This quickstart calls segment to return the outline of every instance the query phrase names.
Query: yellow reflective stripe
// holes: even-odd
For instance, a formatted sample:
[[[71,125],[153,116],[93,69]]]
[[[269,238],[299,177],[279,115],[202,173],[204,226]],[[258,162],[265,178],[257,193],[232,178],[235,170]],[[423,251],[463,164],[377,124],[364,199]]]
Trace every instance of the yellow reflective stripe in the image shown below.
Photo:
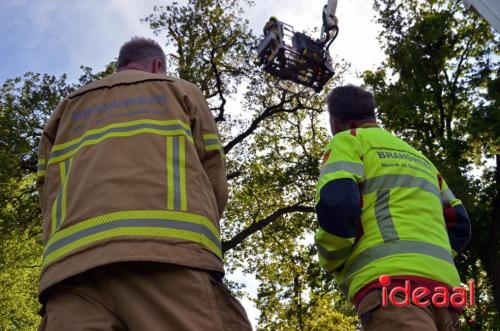
[[[189,141],[193,142],[192,136],[189,126],[185,123],[179,120],[168,120],[164,121],[152,120],[138,120],[122,123],[114,123],[99,129],[88,130],[85,134],[78,138],[64,143],[55,145],[52,150],[48,164],[56,163],[66,159],[74,155],[82,148],[86,146],[97,144],[109,138],[120,137],[127,137],[147,133],[165,136],[173,136],[182,135],[186,136]]]
[[[42,268],[45,268],[52,263],[68,255],[77,250],[103,240],[124,237],[130,237],[132,236],[154,238],[167,238],[183,240],[199,243],[207,248],[217,256],[222,259],[222,254],[218,245],[216,245],[210,240],[186,230],[180,230],[165,228],[141,227],[121,227],[116,229],[112,229],[100,232],[88,237],[83,237],[70,243],[70,244],[47,255],[42,262]]]
[[[64,162],[62,162],[59,164],[60,168],[60,180],[61,186],[63,182],[64,184],[66,173],[66,163]]]
[[[320,227],[315,236],[315,242],[318,249],[319,262],[322,267],[328,271],[334,270],[343,264],[348,257],[354,245],[354,238],[346,238],[334,235],[326,231]]]
[[[167,175],[167,210],[174,210],[187,211],[186,183],[185,174],[185,161],[186,157],[185,152],[185,136],[178,136],[174,137],[167,137],[166,142],[167,147],[166,153]]]
[[[217,134],[203,134],[203,138],[204,140],[217,139],[218,141],[219,137]]]
[[[59,188],[58,193],[54,201],[52,208],[52,233],[54,233],[61,225],[64,221],[66,217],[67,195],[67,185],[69,172],[71,168],[73,158],[59,164],[60,171],[60,184]]]
[[[422,241],[402,240],[395,240],[397,241],[387,242],[374,246],[368,248],[362,251],[346,268],[342,280],[339,284],[345,293],[347,293],[348,287],[348,283],[350,279],[355,273],[368,265],[388,256],[407,254],[420,254],[425,255],[444,261],[453,266],[455,266],[451,251],[444,247],[439,246],[432,243]]]
[[[62,190],[61,212],[61,218],[58,226],[60,227],[63,223],[66,218],[67,202],[67,191],[69,176],[72,166],[73,158],[70,159],[64,162],[65,164],[65,178]]]
[[[175,221],[184,221],[192,223],[200,224],[208,228],[213,235],[219,237],[219,232],[213,223],[204,216],[190,213],[176,211],[154,210],[131,210],[129,211],[122,211],[101,215],[75,224],[67,228],[62,229],[53,235],[49,240],[47,245],[49,245],[53,242],[64,238],[85,229],[92,224],[103,224],[112,221],[126,219],[167,219]]]
[[[59,169],[60,181],[58,192],[54,200],[52,207],[52,213],[51,232],[54,233],[58,228],[60,223],[59,223],[61,215],[61,200],[62,190],[65,179],[65,172],[66,172],[65,168],[66,164],[62,161],[59,165]]]
[[[173,137],[166,137],[166,153],[167,187],[167,210],[174,210],[174,177],[173,173],[174,173],[173,141]]]
[[[37,177],[42,177],[46,175],[46,169],[47,165],[46,163],[46,159],[39,159],[37,165]]]
[[[78,144],[87,136],[95,134],[102,133],[109,129],[114,128],[118,128],[129,127],[138,125],[143,124],[170,125],[179,125],[183,126],[186,130],[190,130],[189,125],[180,120],[163,120],[165,121],[144,119],[140,120],[125,122],[113,123],[104,127],[96,129],[92,129],[87,131],[80,137],[69,141],[65,143],[58,144],[53,147],[52,151],[57,151],[63,149],[72,145]]]
[[[66,181],[67,167],[68,164],[65,162],[61,162],[60,165],[60,182],[61,188],[58,195],[56,200],[59,200],[56,208],[58,209],[57,212],[57,221],[56,219],[57,224],[56,225],[58,229],[62,223],[62,219],[64,219],[65,215],[65,209],[64,204],[66,199],[65,198],[65,190],[66,184],[65,186]]]
[[[56,208],[58,200],[58,194],[54,200],[53,204],[52,205],[51,214],[52,219],[51,226],[51,233],[54,234],[57,229],[57,208]]]
[[[185,137],[180,135],[179,140],[179,173],[180,179],[179,177],[180,185],[180,211],[187,211],[187,205],[186,182],[186,154]]]
[[[145,210],[143,211],[124,211],[98,216],[57,231],[49,240],[44,250],[43,268],[57,260],[79,249],[102,240],[126,236],[133,236],[155,238],[172,238],[191,241],[201,244],[221,258],[220,236],[215,226],[206,218],[200,215],[182,212],[155,210]]]
[[[211,144],[209,145],[205,145],[205,150],[208,151],[221,151],[221,146],[217,144]]]
[[[319,244],[317,244],[318,254],[322,256],[325,260],[339,260],[348,258],[354,250],[354,246],[350,246],[334,250],[329,250]]]
[[[221,143],[217,134],[203,134],[204,145],[205,149],[207,152],[214,151],[219,151],[225,159],[225,155],[223,147]]]
[[[422,177],[414,176],[403,174],[395,175],[397,174],[389,174],[387,175],[383,175],[366,179],[363,185],[363,194],[366,194],[374,192],[378,190],[387,189],[400,188],[398,187],[409,188],[417,188],[426,191],[435,195],[440,198],[441,198],[438,186],[433,183]]]

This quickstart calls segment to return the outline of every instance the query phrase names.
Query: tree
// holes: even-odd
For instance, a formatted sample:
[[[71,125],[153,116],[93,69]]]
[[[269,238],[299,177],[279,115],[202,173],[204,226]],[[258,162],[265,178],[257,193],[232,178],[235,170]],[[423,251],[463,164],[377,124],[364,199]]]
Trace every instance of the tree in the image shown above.
[[[324,93],[308,99],[276,89],[272,78],[261,72],[254,63],[254,49],[259,39],[249,28],[241,7],[252,3],[233,0],[190,0],[186,3],[155,7],[154,12],[142,20],[175,51],[169,55],[168,72],[201,86],[221,132],[228,161],[230,200],[222,222],[223,248],[228,272],[240,271],[255,275],[260,284],[255,302],[260,311],[259,328],[265,330],[354,330],[357,326],[353,310],[338,291],[332,276],[319,269],[312,237],[317,225],[313,212],[314,187],[318,176],[322,149],[329,137],[323,123]],[[489,168],[478,177],[471,176],[472,163],[494,153],[498,135],[480,128],[497,119],[498,97],[494,73],[499,67],[490,57],[497,42],[484,22],[464,11],[460,4],[449,4],[444,0],[423,3],[416,1],[377,0],[376,7],[383,30],[381,38],[388,60],[380,70],[365,73],[364,80],[374,91],[383,125],[424,151],[439,167],[456,193],[466,204],[474,221],[474,238],[468,250],[460,259],[458,265],[463,278],[476,278],[482,294],[477,307],[466,314],[471,328],[495,329],[499,315],[493,310],[489,282],[485,272],[498,251],[490,247],[490,260],[484,259],[487,246],[483,242],[489,237],[491,204],[498,187],[490,183],[499,169]],[[101,72],[95,73],[86,66],[77,85],[49,75],[30,74],[5,82],[0,91],[0,142],[2,146],[0,176],[2,187],[0,207],[1,242],[0,287],[22,289],[9,292],[8,307],[0,306],[1,328],[30,329],[36,324],[36,276],[40,252],[40,223],[33,183],[36,160],[35,153],[41,128],[58,101],[77,87],[111,73],[114,67],[111,63]],[[340,84],[348,65],[342,61],[336,64],[336,77],[326,88],[325,93],[335,84]],[[498,241],[498,225],[490,236]],[[11,302],[23,302],[15,307]]]
[[[500,169],[486,166],[479,176],[473,175],[473,169],[496,154],[498,158],[500,112],[491,88],[497,80],[500,64],[498,60],[499,36],[494,34],[488,24],[475,14],[466,11],[461,1],[436,0],[432,1],[420,1],[376,0],[374,7],[382,30],[379,37],[387,57],[380,69],[364,73],[364,81],[374,92],[380,119],[386,128],[392,130],[426,154],[438,167],[456,194],[464,203],[473,221],[472,227],[473,237],[466,252],[456,261],[462,278],[474,278],[482,284],[483,295],[479,297],[480,304],[466,313],[466,318],[471,329],[493,329],[499,327],[498,313],[483,314],[481,310],[494,311],[489,284],[484,274],[485,267],[494,287],[498,289],[500,282],[498,263],[493,263],[492,258],[498,257],[499,237],[498,222],[492,222],[493,201],[498,191],[499,182],[494,180],[492,174]],[[492,233],[489,246],[488,241],[490,229],[497,229]],[[495,293],[497,310],[500,304]],[[486,93],[489,85],[491,94]]]
[[[70,84],[65,75],[58,78],[47,74],[43,75],[29,72],[20,77],[6,80],[0,88],[0,210],[0,288],[2,288],[0,299],[2,303],[0,310],[0,330],[26,330],[36,328],[39,319],[37,315],[39,308],[37,297],[37,286],[41,263],[42,245],[42,230],[41,217],[35,185],[37,157],[36,153],[43,127],[59,101],[79,86],[108,74],[113,71],[113,65],[108,65],[104,71],[94,74],[90,68],[82,67],[83,73],[79,80],[80,84]]]
[[[317,95],[310,99],[299,97],[276,89],[272,78],[262,73],[254,63],[256,59],[253,53],[259,39],[248,29],[248,22],[241,18],[242,10],[237,1],[191,0],[187,5],[174,4],[155,8],[155,12],[144,19],[159,37],[166,33],[167,41],[176,51],[170,55],[171,65],[169,71],[200,86],[208,100],[222,135],[228,160],[230,185],[230,199],[222,223],[226,268],[231,272],[238,270],[252,274],[256,272],[261,286],[256,304],[262,308],[259,324],[263,329],[290,329],[315,330],[343,320],[343,329],[355,328],[354,318],[348,316],[353,311],[333,312],[332,307],[343,302],[336,297],[318,289],[331,289],[331,278],[318,270],[315,248],[310,239],[317,224],[312,216],[315,181],[319,174],[319,162],[327,137],[319,116],[323,108],[323,95]],[[344,62],[336,65],[338,83],[348,67]]]
[[[320,124],[320,113],[323,108],[322,95],[308,99],[277,90],[272,79],[261,72],[253,62],[257,37],[248,29],[247,22],[241,17],[242,9],[236,0],[193,1],[183,5],[177,4],[156,8],[155,13],[144,19],[157,34],[167,31],[166,41],[176,49],[169,57],[169,71],[200,86],[208,100],[224,140],[224,149],[228,156],[231,185],[231,202],[223,222],[223,234],[228,270],[233,271],[241,267],[250,274],[259,269],[259,280],[264,284],[274,284],[280,289],[272,294],[263,287],[257,299],[257,305],[261,306],[270,300],[280,303],[267,308],[261,317],[262,328],[292,329],[297,326],[305,330],[329,329],[334,322],[340,329],[354,329],[355,321],[351,312],[335,294],[323,290],[334,290],[330,277],[321,272],[313,257],[317,253],[309,237],[316,225],[311,214],[315,180],[318,175],[322,148],[327,138],[326,131]],[[82,67],[84,73],[77,84],[68,83],[64,76],[59,79],[48,75],[30,74],[6,82],[0,95],[1,113],[6,119],[1,127],[12,138],[4,144],[14,151],[1,157],[18,165],[17,153],[23,152],[23,159],[29,160],[28,165],[17,172],[5,172],[5,178],[13,182],[11,189],[5,191],[5,203],[0,215],[5,229],[3,236],[5,262],[0,270],[1,285],[23,289],[23,294],[14,292],[8,302],[23,301],[29,309],[20,309],[11,304],[4,310],[0,309],[0,316],[6,319],[5,328],[28,328],[36,323],[36,283],[33,277],[38,271],[40,249],[40,220],[35,193],[25,194],[33,185],[38,139],[47,117],[60,99],[81,85],[111,73],[113,68],[111,64],[102,72],[95,74],[89,67]],[[18,267],[17,260],[33,261],[30,275],[21,279],[11,279]],[[27,241],[23,230],[29,231],[29,237],[35,236],[38,242],[16,247],[16,240]],[[37,213],[22,218],[6,217],[11,212],[22,214],[29,210]],[[26,197],[29,209],[11,198],[17,194]],[[339,80],[347,67],[344,63],[336,64]],[[21,105],[26,105],[27,118],[19,118],[18,113]],[[285,266],[278,275],[272,271],[283,263]],[[15,185],[23,180],[32,185]],[[38,100],[31,95],[41,94]]]
[[[73,88],[67,84],[65,75],[59,78],[48,75],[28,73],[21,77],[4,81],[0,89],[0,188],[0,285],[2,289],[0,299],[2,303],[0,310],[0,330],[22,330],[39,323],[36,314],[38,309],[37,294],[37,282],[41,260],[41,217],[38,205],[38,199],[34,183],[37,163],[36,151],[42,129],[52,110],[62,97],[71,92]]]

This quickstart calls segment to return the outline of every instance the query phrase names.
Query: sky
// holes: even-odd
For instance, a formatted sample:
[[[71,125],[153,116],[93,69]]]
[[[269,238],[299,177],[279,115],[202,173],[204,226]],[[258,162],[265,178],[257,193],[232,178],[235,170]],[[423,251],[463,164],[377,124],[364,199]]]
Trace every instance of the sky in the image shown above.
[[[76,81],[81,74],[80,65],[88,66],[97,71],[116,58],[121,45],[135,35],[153,38],[164,46],[165,36],[155,36],[146,24],[139,21],[152,12],[155,5],[164,5],[173,1],[147,0],[81,0],[77,1],[57,0],[0,0],[0,84],[6,79],[22,75],[28,71],[52,74],[58,76],[66,72],[70,81]],[[339,35],[330,48],[331,56],[345,59],[352,64],[352,72],[347,76],[346,83],[362,83],[356,74],[369,69],[376,69],[384,57],[377,40],[379,28],[373,18],[372,0],[339,0],[336,14],[339,20]],[[245,15],[250,21],[251,28],[257,33],[261,33],[264,24],[271,15],[295,27],[295,31],[310,30],[321,27],[321,13],[326,1],[310,0],[255,0],[255,5],[247,10]],[[251,294],[255,296],[257,283],[252,277],[237,274],[228,276],[233,280],[243,281]],[[250,301],[244,299],[243,303],[254,326],[259,313]]]
[[[103,69],[106,64],[115,59],[121,45],[135,35],[155,38],[160,44],[164,45],[165,36],[156,37],[145,23],[138,20],[152,13],[154,5],[163,5],[172,1],[150,0],[84,0],[76,1],[54,0],[0,0],[0,35],[2,39],[0,46],[0,82],[30,71],[60,75],[67,72],[70,80],[76,80],[81,74],[80,65],[90,66],[96,70]],[[340,0],[337,9],[340,31],[339,36],[330,49],[333,56],[338,56],[352,62],[353,72],[374,68],[383,58],[376,38],[378,28],[373,21],[372,0]],[[296,0],[292,1],[280,0],[271,1],[263,0],[256,0],[255,5],[248,10],[246,14],[254,31],[260,33],[266,20],[273,14],[299,31],[307,29],[320,28],[322,7],[327,1]]]

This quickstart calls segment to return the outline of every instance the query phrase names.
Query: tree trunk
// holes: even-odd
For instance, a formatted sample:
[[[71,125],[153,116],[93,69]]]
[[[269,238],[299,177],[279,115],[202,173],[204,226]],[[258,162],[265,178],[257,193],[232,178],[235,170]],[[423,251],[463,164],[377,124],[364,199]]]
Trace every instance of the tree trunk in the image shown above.
[[[487,256],[488,260],[487,267],[489,276],[491,280],[494,300],[498,312],[500,312],[500,263],[497,262],[500,261],[500,155],[496,155],[496,170],[495,174],[496,190],[496,197],[493,203],[491,222],[491,228],[490,237],[487,250]]]

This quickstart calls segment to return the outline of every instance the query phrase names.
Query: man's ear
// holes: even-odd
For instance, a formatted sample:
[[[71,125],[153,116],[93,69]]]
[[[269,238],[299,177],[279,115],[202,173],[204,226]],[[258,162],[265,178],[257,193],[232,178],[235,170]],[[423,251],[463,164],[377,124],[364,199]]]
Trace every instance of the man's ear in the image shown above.
[[[163,67],[163,63],[159,60],[157,59],[153,59],[151,66],[152,64],[151,72],[154,73],[163,73],[164,69]]]
[[[343,130],[343,129],[339,121],[334,119],[334,117],[330,115],[330,126],[332,134],[334,135],[339,132]]]
[[[158,60],[157,60],[157,66],[158,70],[157,73],[165,73],[164,63],[163,65],[162,61]]]

